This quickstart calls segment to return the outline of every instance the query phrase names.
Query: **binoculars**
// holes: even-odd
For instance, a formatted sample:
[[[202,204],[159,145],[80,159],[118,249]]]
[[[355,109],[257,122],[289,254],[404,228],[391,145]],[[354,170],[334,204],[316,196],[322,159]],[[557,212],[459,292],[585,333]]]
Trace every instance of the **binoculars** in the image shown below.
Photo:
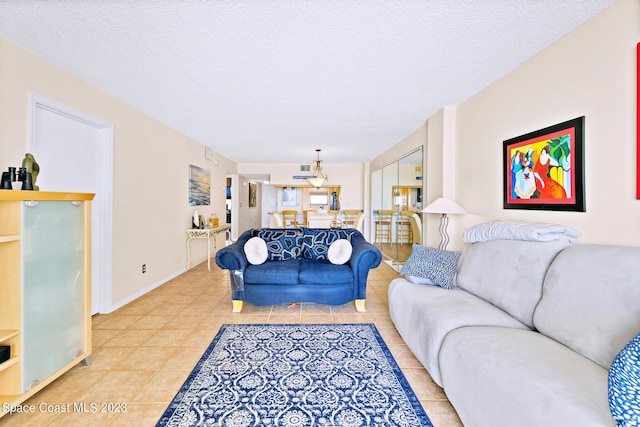
[[[9,167],[7,172],[2,172],[2,178],[0,184],[0,189],[12,189],[12,183],[17,181],[22,182],[21,190],[34,190],[33,185],[32,177],[32,173],[27,171],[27,168],[23,167],[18,168],[14,167]]]

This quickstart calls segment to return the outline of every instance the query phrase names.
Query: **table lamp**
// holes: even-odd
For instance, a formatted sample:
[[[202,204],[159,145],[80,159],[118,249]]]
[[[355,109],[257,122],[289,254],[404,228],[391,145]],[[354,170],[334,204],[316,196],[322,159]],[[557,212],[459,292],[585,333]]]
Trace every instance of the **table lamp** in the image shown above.
[[[436,213],[441,214],[441,224],[439,229],[442,239],[439,249],[445,250],[449,240],[446,230],[448,223],[448,215],[461,214],[466,214],[467,212],[453,200],[442,197],[437,199],[423,209],[422,212],[429,213]]]

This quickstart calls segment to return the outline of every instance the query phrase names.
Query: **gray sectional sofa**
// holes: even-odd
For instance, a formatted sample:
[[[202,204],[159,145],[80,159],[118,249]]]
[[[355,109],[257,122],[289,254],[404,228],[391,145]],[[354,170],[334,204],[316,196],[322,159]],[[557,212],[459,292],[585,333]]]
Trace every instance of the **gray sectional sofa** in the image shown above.
[[[607,245],[573,244],[566,241],[549,241],[490,240],[466,245],[457,267],[456,287],[449,289],[410,282],[404,278],[392,280],[388,291],[391,319],[410,349],[445,392],[466,427],[616,426],[609,409],[607,390],[608,371],[615,356],[640,330],[640,248]]]

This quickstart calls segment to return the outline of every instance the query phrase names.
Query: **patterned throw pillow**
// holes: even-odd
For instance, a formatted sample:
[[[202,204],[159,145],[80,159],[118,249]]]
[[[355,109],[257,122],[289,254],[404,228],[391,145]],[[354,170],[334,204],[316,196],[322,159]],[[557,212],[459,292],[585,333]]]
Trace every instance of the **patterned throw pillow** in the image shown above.
[[[303,230],[304,234],[302,246],[302,258],[313,260],[328,260],[328,251],[331,244],[338,239],[344,239],[350,242],[355,232],[354,230],[332,229],[314,229],[304,228]]]
[[[399,273],[413,278],[416,282],[416,278],[429,279],[436,285],[448,289],[455,287],[455,275],[461,252],[442,250],[416,244],[413,243],[412,252]]]
[[[618,426],[623,426],[628,427],[640,425],[640,332],[622,349],[614,359],[609,370],[608,383],[608,394],[610,411]]]
[[[257,237],[259,237],[266,241],[268,252],[269,254],[268,259],[271,261],[278,260],[299,259],[301,254],[302,240],[303,232],[299,229],[262,229],[257,231]]]

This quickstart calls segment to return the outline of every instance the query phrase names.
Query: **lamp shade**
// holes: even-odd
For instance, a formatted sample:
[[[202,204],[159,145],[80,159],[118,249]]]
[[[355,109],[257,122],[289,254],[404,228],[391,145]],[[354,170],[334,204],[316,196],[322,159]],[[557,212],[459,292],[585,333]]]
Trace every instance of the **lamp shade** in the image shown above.
[[[447,214],[466,214],[467,212],[459,205],[453,200],[446,198],[442,197],[437,199],[424,208],[422,212],[430,213]]]
[[[321,188],[327,180],[327,176],[320,176],[314,177],[310,177],[306,178],[306,180],[312,187],[317,188]]]

